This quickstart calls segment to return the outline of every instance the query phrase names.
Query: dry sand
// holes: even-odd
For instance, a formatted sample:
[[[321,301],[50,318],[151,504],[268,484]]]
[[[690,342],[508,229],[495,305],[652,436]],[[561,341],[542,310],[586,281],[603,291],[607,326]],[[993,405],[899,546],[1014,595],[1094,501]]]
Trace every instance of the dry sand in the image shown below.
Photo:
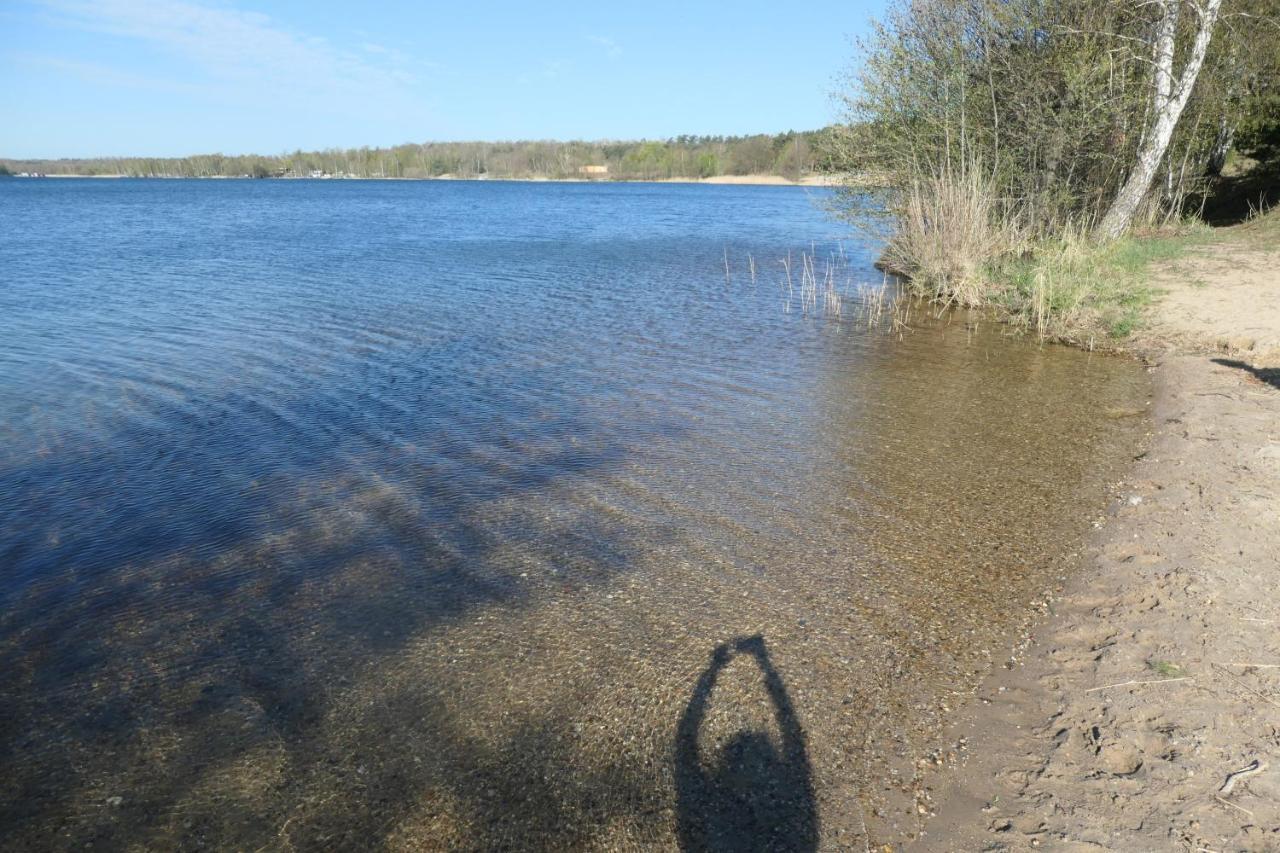
[[[752,185],[823,186],[837,186],[841,184],[841,177],[829,175],[808,175],[796,181],[782,176],[769,174],[755,174],[753,175],[724,175],[700,179],[697,183],[718,184]],[[691,179],[677,179],[685,182]]]
[[[935,851],[999,850],[1130,851],[1277,851],[1280,839],[1280,369],[1280,217],[1242,227],[1159,273],[1158,282],[1166,293],[1141,344],[1156,373],[1152,436],[1106,517],[1098,519],[1082,573],[1070,581],[1017,659],[989,679],[955,726],[960,768],[938,774],[933,795],[937,813],[912,849]]]

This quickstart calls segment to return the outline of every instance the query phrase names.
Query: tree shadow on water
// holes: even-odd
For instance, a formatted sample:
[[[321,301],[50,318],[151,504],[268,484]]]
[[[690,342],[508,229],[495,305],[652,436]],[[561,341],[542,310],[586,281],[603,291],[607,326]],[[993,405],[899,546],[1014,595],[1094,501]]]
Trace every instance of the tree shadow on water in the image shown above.
[[[645,793],[626,786],[639,773],[618,760],[582,772],[572,728],[557,715],[536,716],[478,738],[458,711],[470,674],[439,650],[445,634],[472,644],[479,660],[491,646],[516,640],[499,626],[477,628],[467,619],[479,610],[519,615],[578,596],[633,570],[642,554],[665,535],[662,527],[596,513],[579,499],[581,484],[618,468],[632,452],[604,423],[568,404],[546,414],[516,396],[494,395],[489,429],[408,418],[389,439],[332,446],[305,430],[268,441],[271,426],[245,416],[185,432],[178,412],[173,434],[153,436],[125,427],[84,448],[0,466],[0,810],[4,848],[272,849],[284,825],[297,849],[377,849],[390,830],[425,815],[429,818],[406,843],[420,845],[447,823],[452,848],[508,847],[523,832],[552,839],[551,848],[586,844],[580,827],[602,789],[623,791],[608,802],[634,802]],[[586,780],[547,790],[516,812],[506,804],[548,778]],[[657,420],[643,425],[652,435],[675,436],[680,426]],[[156,443],[173,450],[165,461],[150,461]]]
[[[817,848],[819,822],[804,734],[782,678],[773,665],[762,636],[757,635],[717,646],[707,669],[702,672],[679,723],[676,738],[676,777],[679,843],[686,851],[811,851]],[[713,760],[708,760],[700,753],[699,738],[717,680],[736,654],[750,656],[761,672],[779,734],[777,742],[767,732],[745,729],[736,733]]]

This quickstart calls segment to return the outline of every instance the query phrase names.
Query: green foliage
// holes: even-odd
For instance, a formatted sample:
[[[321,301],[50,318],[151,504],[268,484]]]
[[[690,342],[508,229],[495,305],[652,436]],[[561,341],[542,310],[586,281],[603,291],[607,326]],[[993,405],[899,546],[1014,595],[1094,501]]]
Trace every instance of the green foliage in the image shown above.
[[[1101,0],[969,0],[918,0],[898,5],[863,50],[865,61],[845,97],[848,119],[861,130],[847,138],[841,152],[851,171],[872,170],[887,173],[892,186],[906,188],[922,175],[979,161],[990,171],[1006,217],[1015,217],[1031,235],[1052,234],[1064,227],[1093,223],[1103,215],[1135,160],[1151,86],[1150,50],[1146,43],[1154,26],[1157,5]]]
[[[774,145],[774,158],[772,171],[776,174],[797,178],[805,171],[807,164],[813,162],[814,156],[810,140],[793,133],[789,133],[775,138]]]
[[[1280,11],[1274,0],[1228,0],[1228,5],[1203,83],[1196,94],[1204,96],[1201,106],[1209,122],[1217,122],[1238,150],[1257,160],[1280,158]]]
[[[719,160],[715,153],[710,151],[704,151],[697,156],[697,176],[703,178],[713,177],[720,174],[720,165]]]
[[[774,159],[773,140],[766,136],[755,136],[746,138],[727,152],[728,166],[728,173],[733,175],[766,174],[771,172]]]
[[[1106,243],[1095,243],[1079,232],[1065,232],[1056,238],[1041,240],[1023,254],[1002,257],[990,263],[983,273],[991,286],[992,302],[1010,320],[1032,328],[1045,337],[1084,343],[1097,343],[1107,338],[1124,339],[1141,326],[1145,311],[1155,297],[1149,282],[1151,266],[1176,260],[1189,249],[1212,238],[1208,228],[1190,223],[1176,233],[1142,237],[1130,236]]]
[[[922,175],[980,160],[990,171],[1008,215],[1033,236],[1093,224],[1106,210],[1133,167],[1148,120],[1154,83],[1153,40],[1162,5],[1124,0],[900,0],[861,50],[861,63],[843,93],[848,128],[831,139],[836,171],[877,173],[901,191]],[[1226,0],[1209,52],[1145,206],[1148,220],[1174,220],[1202,197],[1234,137],[1244,150],[1274,148],[1280,138],[1280,10],[1273,0]],[[1180,68],[1200,20],[1186,0],[1176,0],[1175,75]]]
[[[528,178],[579,178],[583,166],[607,166],[609,178],[634,179],[705,178],[725,174],[774,173],[797,179],[821,169],[817,140],[822,131],[736,137],[686,135],[667,140],[603,142],[570,141],[468,142],[441,142],[343,150],[297,151],[273,157],[210,154],[179,158],[113,158],[24,161],[2,160],[0,164],[14,171],[92,175],[118,174],[134,177],[210,177],[275,176],[306,177],[314,173],[331,176],[409,178],[451,177]]]
[[[1157,659],[1151,659],[1146,662],[1149,669],[1161,676],[1167,678],[1181,678],[1186,676],[1187,672],[1183,667],[1175,663],[1169,661]]]
[[[1280,87],[1275,90],[1260,92],[1248,101],[1243,110],[1235,141],[1236,147],[1258,160],[1273,160],[1280,159]]]
[[[1129,334],[1150,297],[1138,272],[1161,257],[1159,240],[1093,246],[1089,238],[1136,166],[1149,127],[1157,81],[1152,58],[1159,21],[1174,21],[1174,77],[1180,72],[1201,21],[1188,0],[1137,3],[1121,0],[898,0],[861,49],[860,63],[845,89],[846,123],[823,137],[824,164],[833,171],[869,177],[884,188],[881,199],[898,224],[885,257],[892,266],[915,279],[915,290],[946,302],[999,305],[1008,315],[1055,337]],[[1140,228],[1177,222],[1217,182],[1213,175],[1238,128],[1240,142],[1260,148],[1274,140],[1280,116],[1271,104],[1280,78],[1280,18],[1274,0],[1225,0],[1221,23],[1141,209]],[[865,183],[852,183],[845,194],[852,210],[865,203]]]
[[[647,179],[666,178],[672,176],[672,162],[670,153],[664,144],[657,142],[643,142],[628,152],[622,159],[622,168],[625,173]]]

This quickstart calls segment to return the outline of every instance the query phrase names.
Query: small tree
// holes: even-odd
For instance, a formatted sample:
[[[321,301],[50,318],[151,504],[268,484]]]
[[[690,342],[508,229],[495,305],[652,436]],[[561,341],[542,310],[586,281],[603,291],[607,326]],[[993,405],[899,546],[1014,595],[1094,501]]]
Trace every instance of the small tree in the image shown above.
[[[718,175],[720,170],[718,159],[714,153],[710,151],[705,151],[698,155],[697,162],[698,176],[702,178],[708,178]]]

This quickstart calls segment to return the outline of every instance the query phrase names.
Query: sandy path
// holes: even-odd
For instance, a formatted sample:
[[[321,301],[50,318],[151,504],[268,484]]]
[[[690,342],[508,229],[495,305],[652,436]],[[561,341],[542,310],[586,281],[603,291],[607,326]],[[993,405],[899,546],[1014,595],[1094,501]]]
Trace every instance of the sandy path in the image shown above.
[[[1275,216],[1235,230],[1227,240],[1203,246],[1158,272],[1155,282],[1162,293],[1152,322],[1137,344],[1149,351],[1208,353],[1214,352],[1238,356],[1258,367],[1280,367],[1280,257],[1276,247],[1280,242],[1280,216]]]
[[[938,812],[914,850],[1280,851],[1280,370],[1274,370],[1280,351],[1280,254],[1244,232],[1239,241],[1215,245],[1164,274],[1168,292],[1145,344],[1161,346],[1151,440],[1091,544],[1084,571],[1070,583],[1016,666],[996,673],[957,723],[955,739],[966,738],[968,761],[936,780]],[[1184,279],[1188,270],[1217,271],[1205,287]],[[1231,774],[1256,763],[1262,771],[1239,777],[1226,793],[1220,790]]]

